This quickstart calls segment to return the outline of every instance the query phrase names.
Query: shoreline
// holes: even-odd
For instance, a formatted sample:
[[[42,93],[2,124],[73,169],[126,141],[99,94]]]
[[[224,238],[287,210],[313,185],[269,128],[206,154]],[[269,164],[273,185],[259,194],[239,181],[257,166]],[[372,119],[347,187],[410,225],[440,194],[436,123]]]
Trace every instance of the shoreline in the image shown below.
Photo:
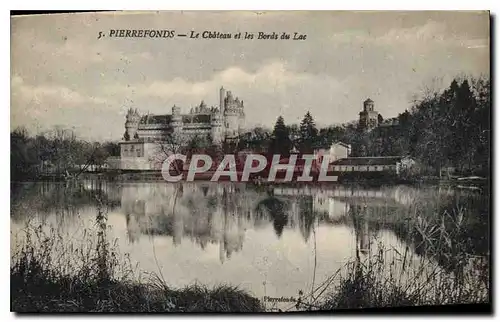
[[[212,181],[204,177],[198,178],[189,182],[204,183],[229,183],[240,184],[244,183],[255,186],[272,186],[276,185],[285,186],[308,186],[312,185],[325,186],[351,186],[349,185],[374,187],[385,185],[412,185],[430,184],[444,186],[451,186],[461,189],[481,190],[489,188],[490,182],[487,178],[476,182],[472,182],[465,180],[456,180],[459,178],[452,178],[440,179],[436,177],[431,177],[416,179],[406,179],[390,177],[388,178],[348,178],[339,176],[337,181],[331,181],[319,182],[315,180],[307,182],[305,181],[297,181],[295,176],[292,181],[285,182],[277,177],[277,180],[270,182],[263,180],[250,180],[246,182],[226,180]],[[11,183],[18,182],[61,182],[85,180],[99,180],[111,182],[166,182],[162,176],[161,171],[152,170],[146,171],[130,171],[96,172],[92,173],[88,172],[82,174],[76,178],[67,179],[62,176],[40,176],[36,178],[20,178],[20,180],[11,180]],[[176,183],[188,182],[186,181],[180,181]]]

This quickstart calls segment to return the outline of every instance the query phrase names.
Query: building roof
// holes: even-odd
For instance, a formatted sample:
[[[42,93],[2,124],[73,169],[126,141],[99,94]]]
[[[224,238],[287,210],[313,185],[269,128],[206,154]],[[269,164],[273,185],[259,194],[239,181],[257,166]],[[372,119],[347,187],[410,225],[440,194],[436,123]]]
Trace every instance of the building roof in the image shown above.
[[[363,102],[365,103],[373,103],[374,101],[369,98],[368,99]]]
[[[172,114],[158,115],[148,114],[150,115],[145,115],[141,117],[140,124],[170,124],[172,120]],[[182,119],[183,123],[210,123],[211,118],[211,114],[186,114],[182,115]]]
[[[141,117],[140,124],[169,124],[171,121],[172,115],[168,114],[164,115],[155,115],[149,114],[151,115],[145,115]]]
[[[187,115],[183,115],[182,118],[183,123],[189,123],[210,123],[211,117],[211,115],[209,114],[189,114]]]
[[[338,145],[342,146],[346,148],[351,148],[351,145],[344,143],[345,142],[335,141],[337,142],[327,143],[319,143],[314,145],[313,148],[314,149],[316,150],[321,149],[329,149],[333,146],[331,145]]]
[[[347,148],[351,148],[351,145],[340,141],[335,142],[332,144],[335,144],[343,146]]]
[[[337,160],[331,163],[335,165],[394,165],[398,162],[400,162],[403,157],[399,156],[390,156],[386,157],[350,157]]]
[[[331,146],[331,144],[321,143],[316,143],[318,144],[315,144],[311,147],[315,150],[324,149],[329,149]],[[296,149],[297,151],[298,153],[298,149]],[[294,147],[295,149],[295,146]]]

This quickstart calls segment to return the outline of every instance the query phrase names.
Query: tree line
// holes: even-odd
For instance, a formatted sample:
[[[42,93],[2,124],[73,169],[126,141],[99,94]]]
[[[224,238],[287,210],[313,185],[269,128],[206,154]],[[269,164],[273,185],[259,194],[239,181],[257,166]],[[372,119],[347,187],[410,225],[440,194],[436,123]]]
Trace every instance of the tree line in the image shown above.
[[[476,78],[456,79],[452,81],[449,87],[442,91],[426,91],[419,99],[415,100],[411,108],[398,115],[389,124],[383,124],[370,131],[360,128],[357,120],[339,125],[334,125],[318,129],[310,112],[305,114],[300,124],[286,124],[283,117],[279,116],[272,130],[257,126],[251,130],[241,134],[236,146],[224,142],[223,148],[211,146],[209,137],[202,139],[198,137],[190,140],[184,148],[191,151],[209,148],[217,152],[245,150],[256,152],[287,156],[291,153],[313,153],[316,148],[327,148],[334,142],[343,142],[351,145],[351,156],[410,156],[429,172],[436,174],[443,168],[452,167],[461,173],[489,174],[490,164],[490,146],[491,128],[490,113],[491,105],[490,80],[485,78]],[[90,165],[103,166],[107,157],[120,155],[120,146],[114,142],[88,142],[78,138],[72,131],[59,128],[31,137],[24,128],[19,128],[11,132],[11,176],[13,180],[34,177],[49,170],[61,174],[80,173]],[[380,114],[377,119],[381,124],[384,119]],[[172,152],[170,145],[164,144],[165,148]]]
[[[72,130],[65,129],[57,127],[50,131],[33,136],[24,128],[20,127],[12,131],[10,135],[11,153],[11,181],[34,179],[45,174],[51,174],[69,176],[75,176],[92,167],[102,167],[109,156],[120,156],[120,148],[118,144],[113,142],[89,142],[78,138]]]
[[[286,155],[293,151],[301,153],[311,153],[316,148],[326,148],[334,142],[343,142],[351,145],[352,149],[351,156],[409,156],[416,160],[428,172],[436,174],[444,168],[452,167],[460,173],[472,173],[488,175],[490,166],[490,145],[491,127],[490,114],[491,106],[490,79],[484,78],[454,79],[448,88],[442,91],[426,91],[419,99],[415,100],[410,108],[388,122],[384,123],[383,115],[378,114],[378,122],[382,124],[370,131],[360,128],[357,121],[318,129],[310,113],[306,113],[300,124],[286,125],[283,116],[278,116],[273,131],[258,127],[245,133],[240,137],[239,148]]]
[[[361,133],[354,140],[356,151],[359,155],[408,155],[418,161],[425,169],[436,174],[440,173],[443,168],[454,168],[458,173],[467,174],[479,174],[488,175],[490,166],[491,107],[490,82],[487,78],[454,79],[448,88],[442,91],[427,91],[420,99],[416,100],[410,110],[397,115],[397,126],[381,127],[367,133]]]

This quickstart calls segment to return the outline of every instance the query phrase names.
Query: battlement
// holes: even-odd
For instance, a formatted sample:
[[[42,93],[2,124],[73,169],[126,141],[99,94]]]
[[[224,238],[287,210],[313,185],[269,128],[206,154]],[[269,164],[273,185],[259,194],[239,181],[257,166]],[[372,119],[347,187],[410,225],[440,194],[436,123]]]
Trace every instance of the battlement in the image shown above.
[[[136,109],[129,108],[129,109],[126,116],[126,123],[133,124],[137,123],[138,124],[141,118],[141,117]]]
[[[220,112],[219,108],[212,106],[209,108],[203,100],[202,100],[200,104],[199,105],[192,108],[190,110],[189,114],[215,114]]]
[[[234,110],[243,109],[244,107],[244,102],[237,97],[235,99],[232,95],[231,91],[228,91],[224,101],[225,110]]]

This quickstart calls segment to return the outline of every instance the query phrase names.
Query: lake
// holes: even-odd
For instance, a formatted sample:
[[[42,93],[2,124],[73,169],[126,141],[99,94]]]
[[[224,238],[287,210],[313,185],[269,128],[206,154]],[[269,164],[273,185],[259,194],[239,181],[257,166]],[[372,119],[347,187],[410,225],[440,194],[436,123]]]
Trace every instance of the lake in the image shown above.
[[[85,243],[86,231],[94,229],[97,206],[106,208],[108,228],[107,238],[141,272],[152,272],[161,276],[170,286],[181,287],[194,283],[209,285],[230,284],[247,290],[256,297],[297,297],[300,291],[309,291],[326,280],[347,263],[358,257],[369,257],[383,250],[391,250],[393,254],[407,254],[413,264],[426,262],[441,265],[449,264],[449,259],[428,254],[425,243],[408,232],[408,223],[421,214],[456,213],[457,209],[463,211],[467,224],[457,237],[463,241],[467,252],[475,256],[489,255],[489,193],[434,186],[391,186],[369,187],[334,185],[328,187],[308,186],[298,188],[279,186],[263,188],[245,184],[199,182],[170,184],[164,182],[124,183],[88,180],[75,183],[16,183],[11,185],[11,252],[28,222],[56,228],[68,243]],[[388,251],[386,258],[388,264],[391,255]]]

